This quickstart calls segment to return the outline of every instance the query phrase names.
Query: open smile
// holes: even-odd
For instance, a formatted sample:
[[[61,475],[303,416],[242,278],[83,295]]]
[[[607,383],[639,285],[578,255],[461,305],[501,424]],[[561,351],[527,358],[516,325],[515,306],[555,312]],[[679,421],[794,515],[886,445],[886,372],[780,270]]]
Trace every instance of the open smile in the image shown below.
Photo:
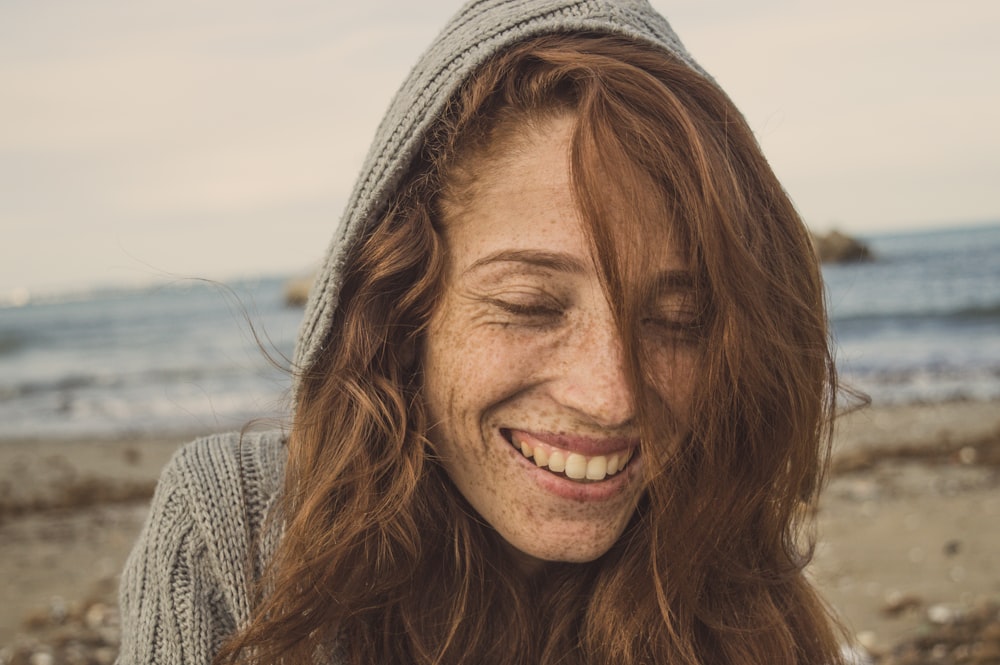
[[[590,455],[564,449],[547,443],[528,433],[503,428],[501,432],[504,438],[527,459],[531,459],[538,467],[546,470],[553,474],[580,483],[589,483],[600,482],[616,475],[626,468],[635,451],[634,446],[602,454],[594,454]]]

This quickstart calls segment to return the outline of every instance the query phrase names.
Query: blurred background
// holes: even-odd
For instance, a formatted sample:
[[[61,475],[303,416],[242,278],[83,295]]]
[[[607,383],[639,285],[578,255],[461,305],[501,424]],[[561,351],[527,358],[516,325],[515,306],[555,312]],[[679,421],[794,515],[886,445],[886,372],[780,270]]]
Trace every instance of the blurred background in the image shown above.
[[[301,310],[286,303],[288,281],[308,276],[321,259],[381,116],[404,75],[459,4],[453,0],[330,2],[258,0],[49,1],[5,0],[0,6],[0,457],[0,521],[68,502],[25,491],[24,471],[45,475],[57,458],[77,470],[56,479],[64,486],[99,476],[111,484],[118,472],[81,471],[75,442],[115,442],[136,468],[140,456],[152,477],[165,459],[149,441],[162,441],[167,452],[188,435],[238,427],[249,418],[284,414],[288,376],[261,353],[261,343],[280,366],[290,354]],[[740,106],[803,217],[815,232],[844,231],[869,249],[869,260],[825,265],[839,367],[846,381],[886,409],[972,404],[984,407],[960,418],[996,434],[987,418],[1000,396],[1000,50],[1000,2],[961,0],[946,5],[922,0],[843,0],[838,3],[800,3],[787,0],[655,0],[691,52]],[[963,440],[952,422],[933,445]],[[0,646],[13,635],[0,616]],[[143,479],[134,497],[148,492],[152,479]],[[135,536],[126,525],[119,549]]]

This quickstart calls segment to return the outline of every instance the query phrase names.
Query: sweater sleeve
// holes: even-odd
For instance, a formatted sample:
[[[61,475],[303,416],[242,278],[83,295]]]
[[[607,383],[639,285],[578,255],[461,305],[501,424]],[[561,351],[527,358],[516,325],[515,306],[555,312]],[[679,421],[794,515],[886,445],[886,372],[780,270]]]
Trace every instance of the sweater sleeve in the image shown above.
[[[255,442],[244,442],[235,436],[202,439],[179,450],[161,475],[145,525],[127,561],[121,580],[120,595],[122,639],[118,660],[120,665],[147,664],[209,664],[224,640],[249,617],[249,575],[252,537],[246,521],[259,522],[261,502],[253,497],[259,494],[260,446]]]

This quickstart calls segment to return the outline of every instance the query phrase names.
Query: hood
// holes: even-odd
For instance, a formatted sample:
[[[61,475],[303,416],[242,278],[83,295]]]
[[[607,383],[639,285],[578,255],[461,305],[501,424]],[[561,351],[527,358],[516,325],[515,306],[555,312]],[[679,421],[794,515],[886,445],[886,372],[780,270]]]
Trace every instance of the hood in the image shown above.
[[[687,52],[666,20],[643,0],[473,0],[458,11],[418,61],[395,96],[380,125],[310,293],[295,350],[293,396],[297,393],[301,372],[311,369],[328,339],[339,295],[344,264],[352,249],[380,219],[415,158],[430,127],[460,84],[487,59],[517,42],[539,35],[562,32],[593,32],[620,35],[661,48],[710,79]]]

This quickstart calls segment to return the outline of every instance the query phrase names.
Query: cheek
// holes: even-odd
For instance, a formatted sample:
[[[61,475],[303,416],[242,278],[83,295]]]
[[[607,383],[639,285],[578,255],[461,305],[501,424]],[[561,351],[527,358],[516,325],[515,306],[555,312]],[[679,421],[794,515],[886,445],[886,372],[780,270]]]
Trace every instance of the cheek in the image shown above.
[[[460,493],[478,510],[482,510],[483,498],[493,496],[496,490],[490,476],[482,470],[498,467],[495,450],[490,446],[489,415],[494,404],[501,400],[504,394],[496,368],[496,349],[476,343],[469,337],[443,335],[427,346],[424,390],[429,426],[428,437],[446,473]]]
[[[439,439],[444,432],[451,433],[447,438],[468,437],[478,430],[491,404],[503,399],[505,392],[510,390],[509,383],[510,350],[480,331],[473,329],[458,329],[445,320],[433,328],[428,335],[423,356],[423,391],[432,430]]]
[[[424,391],[433,415],[438,421],[468,418],[472,412],[483,412],[492,404],[502,400],[531,380],[538,369],[539,350],[537,342],[529,336],[518,334],[500,326],[485,324],[455,316],[444,316],[429,329],[425,342],[422,359]]]

